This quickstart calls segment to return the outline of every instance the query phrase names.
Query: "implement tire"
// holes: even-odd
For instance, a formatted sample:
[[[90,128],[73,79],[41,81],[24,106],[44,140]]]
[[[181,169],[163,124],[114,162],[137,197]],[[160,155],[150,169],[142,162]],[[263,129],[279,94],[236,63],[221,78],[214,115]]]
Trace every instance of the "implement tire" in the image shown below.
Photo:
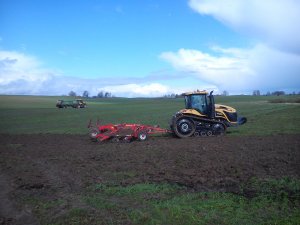
[[[138,139],[139,141],[143,141],[147,140],[148,136],[147,132],[145,131],[140,131],[138,134],[137,140]]]
[[[195,125],[193,121],[187,117],[183,116],[179,116],[181,117],[174,118],[173,121],[172,125],[173,129],[175,135],[181,138],[184,138],[189,137],[193,135],[195,131]]]
[[[91,129],[90,130],[89,135],[91,140],[97,142],[97,137],[99,133],[99,130],[97,128],[93,128]]]

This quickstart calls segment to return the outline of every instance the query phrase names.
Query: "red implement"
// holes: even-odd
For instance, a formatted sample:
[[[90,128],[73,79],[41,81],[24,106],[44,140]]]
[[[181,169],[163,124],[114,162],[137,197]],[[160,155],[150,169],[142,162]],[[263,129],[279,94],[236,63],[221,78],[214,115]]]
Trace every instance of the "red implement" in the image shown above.
[[[149,135],[154,134],[158,134],[171,133],[171,131],[166,129],[159,128],[159,126],[153,126],[137,124],[126,124],[128,123],[114,125],[112,124],[101,125],[97,122],[96,126],[91,126],[91,120],[87,128],[90,128],[90,136],[92,140],[101,142],[107,140],[111,140],[115,142],[123,141],[128,142],[132,140],[136,140],[145,141],[148,137]]]

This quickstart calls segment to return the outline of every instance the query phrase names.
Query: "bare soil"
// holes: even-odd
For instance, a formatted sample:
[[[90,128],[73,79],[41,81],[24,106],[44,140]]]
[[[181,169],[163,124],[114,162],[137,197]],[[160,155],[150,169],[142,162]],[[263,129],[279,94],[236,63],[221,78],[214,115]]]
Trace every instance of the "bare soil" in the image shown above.
[[[87,135],[56,135],[52,134],[16,135],[0,134],[0,225],[17,224],[40,224],[31,205],[26,204],[26,198],[40,198],[50,200],[64,199],[67,203],[63,207],[76,207],[84,204],[79,197],[92,185],[99,183],[120,185],[124,186],[139,183],[172,183],[184,186],[193,191],[218,191],[239,193],[241,184],[246,183],[253,177],[260,179],[290,177],[300,178],[300,135],[252,136],[243,136],[239,137],[231,136],[180,139],[171,137],[152,137],[144,142],[135,141],[130,143],[92,143]],[[49,212],[54,217],[62,213],[64,209],[60,207]]]

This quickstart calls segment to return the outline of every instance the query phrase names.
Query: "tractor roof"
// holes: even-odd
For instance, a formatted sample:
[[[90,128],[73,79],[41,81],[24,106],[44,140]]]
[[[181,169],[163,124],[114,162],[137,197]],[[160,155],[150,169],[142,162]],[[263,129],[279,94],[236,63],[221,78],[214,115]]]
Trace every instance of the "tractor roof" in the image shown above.
[[[193,91],[195,92],[190,92],[184,93],[185,96],[192,95],[206,95],[209,93],[206,91]]]

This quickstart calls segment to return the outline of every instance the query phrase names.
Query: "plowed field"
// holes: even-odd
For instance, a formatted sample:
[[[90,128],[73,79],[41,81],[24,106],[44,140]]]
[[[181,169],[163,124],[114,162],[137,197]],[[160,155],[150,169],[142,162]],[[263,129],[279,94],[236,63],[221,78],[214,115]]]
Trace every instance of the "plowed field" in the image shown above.
[[[36,217],[34,208],[28,203],[28,199],[40,198],[50,200],[56,200],[63,199],[64,204],[60,204],[56,207],[49,207],[47,214],[54,218],[63,214],[68,208],[77,207],[88,207],[79,197],[91,186],[97,184],[112,184],[124,186],[141,183],[168,183],[186,187],[189,191],[213,191],[239,193],[241,184],[246,183],[252,178],[274,178],[291,177],[300,178],[300,135],[252,136],[231,136],[179,139],[171,137],[153,137],[144,142],[135,141],[130,143],[92,143],[87,136],[79,135],[56,135],[52,134],[20,135],[1,134],[0,139],[0,224],[38,224],[42,221]],[[242,193],[251,196],[251,190]]]

